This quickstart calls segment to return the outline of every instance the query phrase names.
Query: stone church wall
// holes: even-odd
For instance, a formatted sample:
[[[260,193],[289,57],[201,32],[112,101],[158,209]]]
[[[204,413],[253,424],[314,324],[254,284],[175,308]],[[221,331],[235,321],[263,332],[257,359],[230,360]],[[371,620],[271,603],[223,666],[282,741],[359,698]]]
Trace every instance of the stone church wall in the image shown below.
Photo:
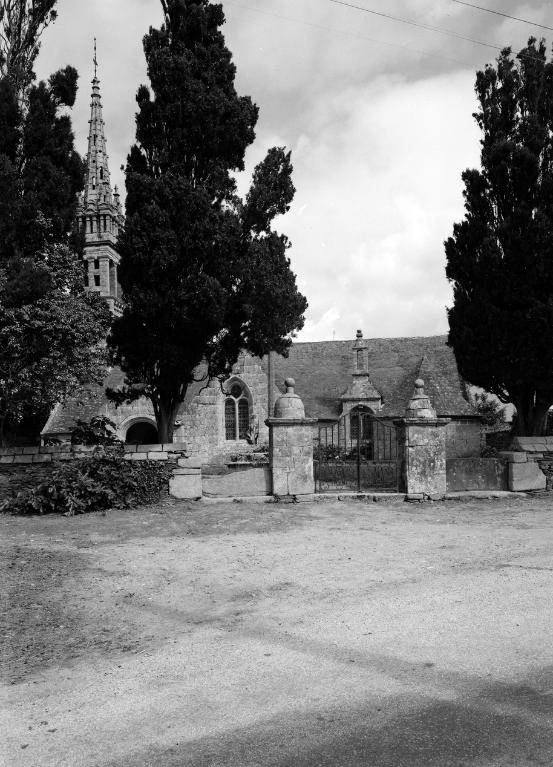
[[[233,453],[250,451],[255,448],[245,440],[226,440],[224,407],[225,397],[218,381],[212,381],[207,388],[194,397],[192,401],[179,417],[182,423],[175,433],[175,440],[187,443],[189,455],[205,463],[224,462],[225,457]],[[250,411],[256,417],[259,428],[258,446],[268,443],[268,430],[265,424],[267,409],[267,378],[258,360],[244,354],[239,360],[233,371],[233,377],[223,386],[228,388],[235,379],[245,384],[250,396]]]

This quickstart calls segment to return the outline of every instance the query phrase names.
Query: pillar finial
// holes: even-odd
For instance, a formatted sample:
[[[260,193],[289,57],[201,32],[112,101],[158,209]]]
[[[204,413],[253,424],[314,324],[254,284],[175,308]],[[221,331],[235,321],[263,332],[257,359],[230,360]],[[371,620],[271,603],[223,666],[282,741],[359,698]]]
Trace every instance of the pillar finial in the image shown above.
[[[94,68],[94,79],[97,79],[97,68],[98,64],[97,57],[97,41],[95,36],[94,39],[94,56],[93,60]]]
[[[436,410],[433,408],[429,398],[425,393],[424,388],[424,380],[418,378],[414,383],[414,393],[412,398],[408,404],[406,411],[406,418],[423,418],[432,419],[436,418]]]

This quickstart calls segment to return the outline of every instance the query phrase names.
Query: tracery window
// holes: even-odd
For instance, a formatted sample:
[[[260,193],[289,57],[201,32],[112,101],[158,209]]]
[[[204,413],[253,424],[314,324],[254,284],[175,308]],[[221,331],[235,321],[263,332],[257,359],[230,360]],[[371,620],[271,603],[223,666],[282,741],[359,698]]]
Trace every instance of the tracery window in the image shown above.
[[[245,386],[238,382],[234,382],[227,396],[225,402],[225,432],[226,440],[231,440],[246,439],[247,433],[249,429],[250,419],[250,405],[249,400]]]

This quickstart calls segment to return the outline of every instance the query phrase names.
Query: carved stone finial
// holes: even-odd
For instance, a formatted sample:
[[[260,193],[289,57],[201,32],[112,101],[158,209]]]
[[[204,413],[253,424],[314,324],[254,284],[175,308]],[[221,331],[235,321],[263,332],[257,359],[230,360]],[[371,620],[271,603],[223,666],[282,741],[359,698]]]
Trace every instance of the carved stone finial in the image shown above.
[[[303,403],[301,399],[295,392],[295,380],[292,378],[285,379],[286,393],[277,399],[274,409],[274,417],[281,419],[305,419],[305,411]]]
[[[363,334],[362,330],[358,329],[356,334],[356,338],[358,339],[362,339],[363,338]]]
[[[436,418],[436,411],[432,406],[430,400],[424,391],[424,381],[419,378],[414,383],[415,388],[413,396],[408,405],[406,412],[406,418],[424,419],[425,418],[432,419]]]

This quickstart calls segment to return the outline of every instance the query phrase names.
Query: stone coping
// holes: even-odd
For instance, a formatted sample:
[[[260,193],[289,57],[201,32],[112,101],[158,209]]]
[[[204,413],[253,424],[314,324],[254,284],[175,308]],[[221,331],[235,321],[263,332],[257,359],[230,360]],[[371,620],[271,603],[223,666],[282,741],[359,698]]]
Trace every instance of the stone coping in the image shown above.
[[[280,418],[273,417],[265,419],[265,424],[268,426],[311,426],[318,423],[318,419],[308,418]]]
[[[45,446],[23,446],[0,448],[0,464],[19,464],[48,463],[54,461],[64,461],[90,457],[94,455],[103,455],[105,451],[103,446],[95,446],[73,445],[69,443],[64,443],[59,445]],[[144,445],[123,445],[124,457],[128,459],[143,460],[167,460],[171,459],[186,460],[187,451],[185,443],[171,443]]]
[[[512,450],[519,451],[543,453],[544,452],[553,452],[553,436],[538,437],[536,436],[529,436],[527,437],[514,437],[512,443]]]
[[[393,422],[395,426],[430,426],[439,427],[448,425],[452,419],[448,418],[440,418],[436,417],[426,418],[421,417],[417,418],[411,418],[407,417],[400,419],[395,419]]]

